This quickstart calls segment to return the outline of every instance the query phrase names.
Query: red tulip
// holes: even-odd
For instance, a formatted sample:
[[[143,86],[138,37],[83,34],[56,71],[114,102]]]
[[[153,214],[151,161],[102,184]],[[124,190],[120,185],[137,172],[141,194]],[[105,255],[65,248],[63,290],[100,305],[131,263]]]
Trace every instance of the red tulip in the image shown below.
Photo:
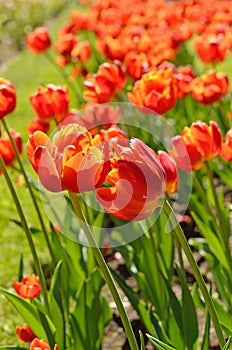
[[[7,137],[1,137],[0,140],[0,155],[2,158],[6,166],[10,166],[16,159],[16,157],[10,140],[7,135]],[[13,130],[10,130],[11,135],[15,143],[19,153],[20,155],[22,152],[22,140],[20,134]],[[0,173],[1,175],[1,171],[0,169]]]
[[[30,328],[26,322],[22,327],[18,326],[16,328],[16,334],[19,340],[23,342],[32,342],[36,337],[36,336],[32,330]]]
[[[4,118],[7,114],[9,114],[14,111],[14,110],[16,106],[16,92],[13,85],[10,81],[0,77],[0,120]]]
[[[229,83],[227,75],[224,73],[217,72],[213,70],[211,70],[196,78],[191,82],[191,89],[193,98],[197,101],[203,104],[209,104],[213,103],[217,101],[229,91]]]
[[[172,139],[172,144],[173,148],[171,153],[175,160],[178,166],[183,170],[187,171],[196,170],[200,169],[204,167],[204,162],[212,159],[218,156],[220,152],[221,148],[222,140],[221,132],[218,126],[215,122],[211,121],[209,126],[205,123],[201,121],[197,121],[189,127],[185,127],[182,132],[180,136],[177,136]]]
[[[205,63],[216,63],[220,62],[224,60],[226,56],[226,47],[224,41],[223,41],[221,36],[214,36],[206,34],[196,39],[194,43],[195,48],[201,60]]]
[[[147,146],[141,141],[137,139],[132,139],[130,142],[130,147],[121,147],[119,144],[115,145],[116,158],[113,163],[114,167],[109,174],[106,181],[113,187],[104,187],[96,189],[96,198],[101,205],[112,215],[124,220],[131,221],[135,220],[137,221],[148,217],[157,207],[161,206],[165,188],[164,176],[164,171],[158,158],[154,151]]]
[[[163,70],[152,70],[146,74],[142,76],[141,80],[136,81],[133,89],[132,93],[128,93],[128,97],[130,101],[134,104],[148,108],[159,114],[164,114],[169,110],[173,108],[177,101],[177,81],[172,69],[168,68]]]
[[[71,52],[72,61],[74,62],[78,62],[79,61],[83,63],[89,60],[91,53],[90,43],[87,41],[83,41],[81,42],[77,42],[73,48]]]
[[[222,144],[221,150],[220,152],[220,156],[224,159],[228,161],[232,161],[232,128],[226,133],[225,138],[225,140]]]
[[[97,73],[93,75],[89,75],[84,83],[84,85],[87,90],[88,91],[84,91],[83,96],[89,103],[102,103],[109,102],[114,98],[115,94],[122,90],[126,83],[126,75],[124,69],[119,61],[115,61],[114,64],[106,63],[100,65]]]
[[[177,191],[178,185],[178,174],[176,164],[174,160],[168,153],[163,151],[159,151],[158,153],[160,161],[165,172],[165,178],[166,190],[169,195],[174,193]]]
[[[68,33],[60,36],[58,41],[54,46],[55,50],[61,55],[64,60],[65,64],[68,64],[71,60],[71,55],[72,51],[77,43],[78,42],[75,35],[70,33]]]
[[[67,190],[76,193],[93,190],[98,187],[104,182],[109,170],[108,152],[106,145],[100,143],[99,137],[92,138],[91,133],[79,125],[75,124],[71,124],[61,127],[51,141],[45,133],[38,131],[30,136],[26,148],[28,157],[33,167],[38,174],[40,180],[44,187],[53,192],[59,192],[63,190]]]
[[[32,299],[36,298],[40,294],[42,290],[41,289],[39,278],[37,275],[33,274],[31,275],[27,275],[22,278],[21,282],[17,281],[14,282],[14,286],[15,290],[19,296],[25,299]]]
[[[30,96],[30,102],[34,111],[39,118],[47,122],[51,119],[56,118],[60,118],[64,116],[68,113],[69,101],[70,99],[67,87],[65,86],[56,86],[52,84],[48,84],[46,88],[39,87],[37,93]]]
[[[34,132],[39,130],[40,131],[44,131],[42,132],[47,133],[50,127],[50,123],[49,122],[45,122],[44,120],[38,118],[36,119],[30,120],[27,127],[27,130],[26,130],[29,135],[34,133]]]
[[[26,43],[28,48],[35,54],[37,54],[45,52],[51,45],[51,40],[49,34],[48,28],[46,27],[39,27],[35,29],[35,31],[28,33],[26,37]]]
[[[30,350],[51,350],[51,349],[47,343],[44,339],[40,340],[37,338],[33,340],[30,346]],[[58,346],[57,343],[54,347],[54,350],[58,350]]]

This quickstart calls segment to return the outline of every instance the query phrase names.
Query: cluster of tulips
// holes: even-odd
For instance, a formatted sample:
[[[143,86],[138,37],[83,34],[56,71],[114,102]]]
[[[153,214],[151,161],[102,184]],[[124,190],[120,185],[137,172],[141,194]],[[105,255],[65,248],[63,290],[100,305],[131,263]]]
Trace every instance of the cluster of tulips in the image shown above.
[[[219,319],[209,292],[178,222],[172,210],[172,204],[185,173],[191,173],[195,180],[203,181],[197,170],[206,169],[213,196],[216,215],[212,220],[215,228],[213,253],[217,242],[221,243],[226,262],[223,266],[229,288],[232,284],[230,273],[232,265],[232,258],[229,246],[230,233],[227,226],[223,221],[223,208],[217,197],[213,181],[213,171],[208,162],[215,160],[216,166],[229,169],[232,158],[232,139],[230,93],[229,77],[226,73],[218,71],[216,66],[232,54],[232,3],[228,0],[205,1],[201,0],[162,1],[136,0],[123,1],[119,0],[98,0],[88,5],[88,11],[71,11],[69,22],[59,30],[57,42],[53,44],[47,27],[39,27],[25,37],[27,46],[35,55],[44,54],[66,78],[66,84],[58,86],[51,83],[46,86],[39,86],[37,91],[30,96],[30,103],[35,116],[26,127],[29,135],[26,145],[26,154],[42,185],[49,192],[64,192],[69,198],[72,207],[92,248],[97,264],[116,302],[132,350],[138,350],[138,344],[103,254],[91,232],[95,213],[89,215],[90,210],[86,209],[79,194],[93,192],[96,200],[100,205],[111,225],[126,222],[147,222],[154,212],[163,207],[172,225],[178,248],[183,249],[188,259],[216,332],[220,349],[230,349],[230,329]],[[12,81],[0,77],[0,120],[7,134],[0,137],[0,173],[5,176],[13,197],[32,252],[36,270],[32,275],[26,275],[19,281],[14,282],[15,291],[25,308],[29,301],[42,297],[43,308],[39,307],[50,320],[42,324],[45,332],[38,330],[34,319],[15,329],[19,342],[30,343],[30,350],[64,350],[69,347],[60,334],[51,310],[53,305],[47,294],[46,284],[31,236],[7,170],[18,162],[38,214],[41,219],[33,186],[26,173],[22,161],[23,141],[17,131],[9,129],[5,118],[15,110],[17,95]],[[160,114],[169,131],[173,124],[179,135],[169,134],[171,144],[166,148],[155,145],[151,138],[144,137],[143,131],[123,127],[119,103],[129,103],[148,120],[151,114],[155,121]],[[158,349],[175,349],[168,336],[159,336],[158,327],[150,339]],[[41,220],[41,224],[51,257],[56,262],[51,266],[52,273],[59,262],[54,255],[53,239],[47,234],[46,224]],[[51,320],[58,329],[49,333],[44,325]],[[192,62],[194,56],[204,68],[199,72]],[[204,188],[193,182],[203,197]],[[74,97],[76,102],[75,109],[69,106]],[[226,306],[231,312],[231,305],[226,297]],[[146,349],[141,335],[141,350]],[[3,293],[14,304],[13,299],[4,291]],[[188,350],[195,349],[186,341]],[[214,214],[207,203],[210,216]],[[161,267],[162,277],[167,273]],[[208,117],[211,110],[214,118]],[[142,226],[145,235],[147,226]],[[76,337],[72,334],[74,341],[78,344]],[[229,179],[225,185],[231,186]],[[76,297],[77,290],[71,295]],[[70,341],[69,346],[76,346]],[[25,316],[23,307],[21,314]]]

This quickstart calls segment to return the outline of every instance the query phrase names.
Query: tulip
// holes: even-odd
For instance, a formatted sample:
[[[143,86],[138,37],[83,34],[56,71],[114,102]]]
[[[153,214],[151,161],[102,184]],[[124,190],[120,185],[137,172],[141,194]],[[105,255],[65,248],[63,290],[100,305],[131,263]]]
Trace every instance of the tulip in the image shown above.
[[[70,124],[61,127],[59,131],[54,136],[52,141],[48,136],[42,132],[38,131],[29,137],[26,149],[28,157],[33,167],[38,174],[40,180],[44,187],[53,192],[59,192],[63,190],[67,190],[76,193],[93,190],[98,187],[104,182],[109,170],[108,152],[106,145],[101,143],[99,137],[93,139],[90,133],[85,128],[75,124]]]
[[[15,280],[14,285],[15,290],[19,296],[25,299],[32,299],[36,298],[40,294],[42,290],[41,289],[39,278],[37,275],[33,274],[32,275],[28,275],[24,276],[20,282]]]
[[[1,137],[0,140],[0,155],[2,158],[6,166],[11,166],[16,159],[16,158],[13,147],[9,138],[7,137]],[[11,135],[15,143],[19,153],[20,155],[22,152],[22,140],[20,134],[13,130],[10,130]],[[1,171],[0,169],[0,173],[1,175]]]
[[[77,43],[78,42],[75,35],[70,33],[60,36],[58,41],[55,45],[54,47],[55,51],[59,53],[62,57],[64,60],[65,64],[68,64],[71,60],[71,55],[72,51]]]
[[[206,34],[196,39],[194,43],[194,46],[202,62],[207,63],[216,63],[220,62],[224,60],[226,56],[226,47],[223,41],[221,36],[214,36]]]
[[[51,350],[50,346],[47,343],[44,339],[40,340],[37,338],[33,340],[30,346],[30,350]],[[58,346],[57,343],[54,347],[54,350],[58,350]]]
[[[225,140],[222,144],[221,151],[220,150],[220,155],[224,160],[228,161],[232,161],[232,128],[226,133],[225,138]]]
[[[105,209],[109,213],[114,216],[127,221],[140,220],[147,218],[154,210],[162,205],[162,200],[164,196],[165,184],[164,178],[165,176],[162,166],[155,152],[138,139],[130,139],[130,147],[122,147],[117,144],[115,148],[116,155],[115,153],[114,167],[108,175],[107,181],[112,187],[101,187],[96,190],[96,199]]]
[[[201,121],[197,121],[189,127],[185,127],[182,132],[180,136],[177,136],[172,139],[172,149],[171,153],[175,160],[177,164],[182,170],[187,171],[196,170],[200,169],[204,167],[204,162],[213,159],[219,155],[221,148],[222,141],[222,137],[221,132],[216,122],[211,121],[209,126],[205,123]]]
[[[39,27],[35,29],[35,31],[28,33],[26,37],[26,43],[28,48],[35,54],[39,54],[44,52],[51,47],[51,40],[49,34],[48,28],[46,27]]]
[[[136,81],[133,89],[132,93],[128,93],[128,97],[130,101],[134,104],[145,107],[159,114],[164,114],[169,110],[173,108],[176,103],[177,99],[177,81],[172,69],[168,68],[163,70],[152,70],[146,74],[142,76],[141,80]]]
[[[159,151],[158,153],[161,164],[165,172],[165,176],[166,192],[170,195],[176,192],[177,191],[178,183],[178,174],[176,164],[174,160],[168,153],[163,151]]]
[[[207,72],[199,77],[194,79],[191,83],[191,89],[193,98],[197,101],[203,104],[210,104],[216,102],[229,91],[229,83],[227,75],[224,73],[217,72],[213,70]]]
[[[22,327],[18,326],[16,328],[16,334],[19,340],[23,342],[32,342],[36,337],[36,336],[32,330],[30,328],[26,322]]]
[[[7,114],[9,114],[14,111],[14,110],[16,106],[16,93],[15,89],[13,85],[10,81],[0,77],[0,120],[4,118]]]
[[[64,116],[68,113],[69,101],[70,99],[67,87],[65,86],[56,86],[52,84],[48,84],[46,88],[39,87],[37,92],[33,95],[30,96],[30,102],[34,111],[38,117],[42,120],[46,122],[54,118],[60,118]]]
[[[43,133],[47,133],[50,127],[50,123],[43,120],[39,118],[31,120],[29,122],[26,130],[29,135],[34,133],[35,131],[39,130],[45,132]]]
[[[83,41],[81,42],[77,42],[73,48],[71,52],[72,61],[75,62],[79,61],[83,63],[89,60],[91,53],[90,43],[87,41]]]
[[[90,103],[102,103],[109,102],[112,100],[116,93],[120,92],[126,83],[126,75],[124,69],[119,61],[115,61],[114,64],[104,63],[100,65],[97,73],[93,75],[89,75],[84,83],[84,87],[88,90],[83,92],[83,97]]]

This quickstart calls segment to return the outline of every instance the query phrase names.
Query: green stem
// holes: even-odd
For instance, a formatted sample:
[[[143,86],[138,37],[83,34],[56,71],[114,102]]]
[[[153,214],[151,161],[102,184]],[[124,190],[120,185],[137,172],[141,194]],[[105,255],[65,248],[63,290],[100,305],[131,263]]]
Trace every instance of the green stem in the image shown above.
[[[214,200],[215,207],[219,226],[219,233],[220,231],[222,241],[224,245],[225,251],[227,258],[231,270],[232,272],[232,257],[230,252],[228,238],[227,239],[226,229],[223,218],[222,219],[221,211],[218,198],[214,184],[213,179],[212,173],[209,165],[206,161],[205,164],[207,175],[209,179],[210,185],[212,192]]]
[[[132,329],[129,319],[118,291],[109,269],[99,248],[96,242],[84,215],[81,208],[77,197],[75,193],[69,192],[69,195],[74,208],[76,214],[78,218],[79,218],[88,241],[94,253],[97,262],[99,266],[103,276],[108,286],[116,304],[125,329],[126,334],[131,348],[131,350],[138,350],[138,347],[135,336]]]
[[[24,169],[18,150],[13,138],[7,125],[4,119],[2,119],[2,123],[7,133],[12,145],[14,152],[24,178],[32,200],[34,206],[43,232],[44,234],[45,240],[54,265],[55,267],[55,257],[49,240],[48,233],[45,226],[40,210],[33,191],[27,175]]]
[[[223,334],[217,314],[212,300],[204,280],[198,267],[191,250],[189,246],[185,236],[170,205],[167,200],[164,205],[164,209],[173,227],[174,232],[178,239],[182,247],[189,262],[197,282],[203,296],[209,312],[213,323],[221,350],[225,344],[225,342]]]
[[[35,266],[36,273],[39,277],[42,289],[42,293],[43,295],[45,308],[48,315],[49,317],[50,313],[46,284],[44,276],[41,265],[39,261],[38,257],[33,240],[32,239],[31,233],[29,228],[25,217],[20,203],[17,195],[11,180],[9,176],[3,160],[1,156],[0,157],[0,167],[3,173],[10,191],[16,207],[18,213],[21,220],[21,223],[26,235],[27,240],[32,254]]]
[[[78,101],[79,105],[80,104],[84,102],[82,95],[77,87],[70,83],[69,79],[65,71],[57,65],[47,50],[46,52],[45,50],[44,55],[47,59],[53,66],[56,70],[58,72],[59,72],[65,81],[65,82],[70,88],[73,92],[76,97],[77,95]]]

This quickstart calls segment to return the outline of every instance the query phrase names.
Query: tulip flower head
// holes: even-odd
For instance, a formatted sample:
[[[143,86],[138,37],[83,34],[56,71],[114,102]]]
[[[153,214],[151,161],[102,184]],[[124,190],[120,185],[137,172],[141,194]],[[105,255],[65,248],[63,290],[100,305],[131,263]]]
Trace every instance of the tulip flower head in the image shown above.
[[[155,152],[138,139],[131,139],[129,146],[123,147],[118,144],[115,147],[115,159],[113,162],[113,167],[106,180],[112,187],[101,187],[96,190],[96,199],[105,209],[110,214],[121,219],[129,221],[137,221],[148,217],[154,210],[162,205],[162,201],[164,197],[165,185],[165,174],[158,157]]]
[[[176,192],[178,187],[178,174],[176,164],[174,160],[168,153],[163,151],[159,151],[158,153],[159,159],[165,172],[165,176],[166,190],[169,195],[170,195]]]
[[[39,87],[35,94],[30,96],[30,102],[32,107],[38,118],[46,122],[52,119],[57,118],[61,118],[68,113],[69,102],[70,98],[68,90],[66,86],[56,86],[52,84],[48,84],[46,88]]]
[[[72,192],[77,193],[93,190],[98,187],[104,182],[109,170],[108,152],[106,145],[101,143],[99,137],[93,138],[91,134],[87,129],[76,124],[69,124],[61,127],[55,134],[52,140],[45,134],[39,131],[30,136],[26,148],[28,157],[34,169],[38,174],[40,180],[44,187],[53,192],[59,192],[63,190],[68,190]]]
[[[224,142],[222,143],[221,152],[220,150],[220,155],[224,160],[228,161],[232,161],[232,128],[226,133]]]
[[[141,80],[136,81],[133,89],[132,93],[128,93],[128,97],[130,101],[134,104],[145,107],[159,114],[164,114],[169,110],[173,108],[177,101],[177,81],[174,73],[172,69],[168,68],[163,70],[152,70],[146,74],[142,76]]]
[[[44,339],[40,340],[37,338],[33,340],[30,346],[30,350],[51,350],[50,346],[47,343]],[[57,343],[54,347],[54,350],[58,350],[58,346]]]
[[[9,114],[14,111],[14,110],[16,106],[16,93],[15,89],[13,85],[10,81],[0,77],[0,120],[4,118],[7,114]]]
[[[6,166],[11,166],[14,162],[16,159],[16,158],[13,147],[10,140],[8,136],[6,137],[0,137],[0,155],[2,158]],[[20,155],[22,152],[22,140],[20,134],[13,130],[10,130],[11,135],[14,141]],[[1,175],[1,171],[0,169],[0,173]]]
[[[39,278],[37,275],[33,274],[32,275],[28,275],[24,276],[20,282],[15,280],[14,285],[15,290],[19,296],[25,299],[32,299],[36,298],[40,294],[42,290],[40,284]]]
[[[46,27],[39,27],[35,29],[35,31],[28,33],[26,37],[26,43],[28,48],[35,54],[39,54],[44,52],[51,47],[51,40],[49,34],[48,28]]]
[[[197,101],[203,104],[210,104],[219,101],[221,97],[223,97],[229,90],[229,83],[227,75],[224,73],[217,72],[213,70],[207,72],[199,77],[195,78],[191,83],[191,89],[193,98]]]
[[[36,336],[26,322],[22,327],[18,326],[16,328],[16,334],[19,341],[24,342],[32,342],[36,337]]]
[[[189,127],[185,127],[182,132],[180,136],[175,136],[172,140],[172,151],[171,153],[177,164],[182,170],[187,171],[197,170],[204,167],[204,162],[213,159],[219,155],[221,148],[222,141],[222,137],[221,132],[215,121],[211,121],[209,126],[205,123],[201,121],[197,121]]]

